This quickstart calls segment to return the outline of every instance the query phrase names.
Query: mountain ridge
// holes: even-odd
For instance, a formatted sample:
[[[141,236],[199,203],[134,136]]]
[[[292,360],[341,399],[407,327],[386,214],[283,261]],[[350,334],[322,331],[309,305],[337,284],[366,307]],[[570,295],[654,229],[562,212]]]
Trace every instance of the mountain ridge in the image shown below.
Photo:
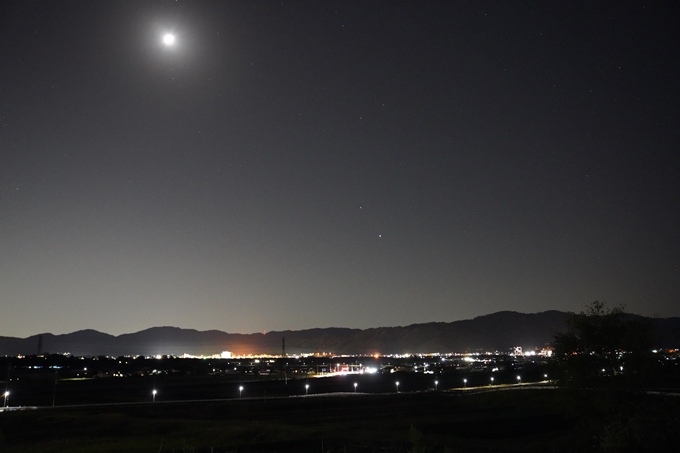
[[[281,354],[284,337],[288,354],[323,352],[338,354],[370,354],[437,353],[507,350],[516,346],[526,348],[539,348],[551,343],[555,334],[564,331],[568,313],[554,310],[527,314],[514,311],[503,311],[480,316],[470,319],[449,322],[437,321],[399,326],[362,329],[335,327],[277,331],[250,334],[230,333],[214,329],[205,331],[168,326],[151,327],[135,333],[127,333],[116,336],[91,329],[85,329],[66,334],[42,333],[23,338],[0,336],[0,355],[29,355],[41,353],[69,353],[76,356],[167,355],[212,355],[227,351],[237,354]],[[680,347],[680,317],[670,318],[649,318],[654,324],[659,341],[659,347]]]

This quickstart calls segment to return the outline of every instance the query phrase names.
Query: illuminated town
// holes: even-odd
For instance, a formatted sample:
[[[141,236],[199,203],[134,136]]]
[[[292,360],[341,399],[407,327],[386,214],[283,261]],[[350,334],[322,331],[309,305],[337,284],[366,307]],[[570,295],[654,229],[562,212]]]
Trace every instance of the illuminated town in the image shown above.
[[[252,355],[237,357],[226,351],[212,356],[166,356],[76,357],[66,354],[8,357],[0,358],[3,369],[8,372],[5,391],[12,395],[11,406],[45,406],[69,403],[71,391],[86,381],[98,381],[103,383],[115,378],[130,381],[132,386],[165,388],[161,394],[165,399],[184,400],[187,396],[196,397],[196,390],[187,395],[173,389],[188,379],[202,379],[199,386],[220,388],[216,395],[202,394],[200,398],[223,398],[255,396],[249,388],[267,389],[258,391],[280,396],[327,393],[345,392],[358,393],[380,393],[396,391],[454,391],[503,386],[550,385],[551,349],[545,348],[524,352],[518,347],[511,351],[458,354],[350,355],[336,355],[327,352],[290,356]],[[674,350],[656,351],[663,363],[675,367],[678,362],[678,352]],[[119,399],[107,394],[104,398],[93,391],[92,400],[81,394],[78,399],[94,403]],[[131,401],[143,400],[143,395],[133,392],[130,396]]]

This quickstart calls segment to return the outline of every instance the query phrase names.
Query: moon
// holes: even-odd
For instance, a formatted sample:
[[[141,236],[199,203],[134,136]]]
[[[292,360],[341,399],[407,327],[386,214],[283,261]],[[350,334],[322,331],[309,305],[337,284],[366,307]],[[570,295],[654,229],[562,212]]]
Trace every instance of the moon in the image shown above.
[[[163,37],[162,39],[164,44],[167,46],[173,46],[175,43],[175,37],[174,35],[170,33],[166,33]]]

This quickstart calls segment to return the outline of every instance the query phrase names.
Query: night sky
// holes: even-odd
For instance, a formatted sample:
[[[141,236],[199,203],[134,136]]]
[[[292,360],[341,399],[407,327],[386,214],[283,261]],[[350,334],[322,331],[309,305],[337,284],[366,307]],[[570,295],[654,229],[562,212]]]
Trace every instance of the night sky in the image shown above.
[[[42,332],[63,333],[90,328],[117,335],[163,325],[244,333],[332,326],[362,328],[466,319],[503,310],[531,313],[548,310],[579,311],[596,298],[643,315],[680,316],[680,35],[674,2],[629,2],[171,1],[17,1],[0,2],[0,335],[24,337]],[[162,43],[166,32],[176,36],[172,47]]]

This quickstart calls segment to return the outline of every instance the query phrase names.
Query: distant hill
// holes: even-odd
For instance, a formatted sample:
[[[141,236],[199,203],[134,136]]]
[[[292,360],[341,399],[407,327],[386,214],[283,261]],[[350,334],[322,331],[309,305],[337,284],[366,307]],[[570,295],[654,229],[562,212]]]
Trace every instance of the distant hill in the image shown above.
[[[77,356],[164,355],[208,355],[228,351],[238,354],[280,354],[284,336],[287,354],[319,352],[331,352],[337,354],[380,354],[469,352],[494,350],[505,351],[520,345],[526,350],[552,343],[554,334],[565,330],[567,313],[556,311],[528,314],[504,311],[471,319],[451,322],[436,322],[395,327],[386,327],[365,329],[329,328],[246,334],[228,333],[216,330],[202,331],[172,327],[156,327],[134,333],[115,336],[92,330],[84,330],[62,335],[46,333],[25,338],[0,337],[0,355],[38,354],[39,344],[43,353],[70,353]],[[653,319],[659,339],[659,347],[680,347],[680,318]]]

